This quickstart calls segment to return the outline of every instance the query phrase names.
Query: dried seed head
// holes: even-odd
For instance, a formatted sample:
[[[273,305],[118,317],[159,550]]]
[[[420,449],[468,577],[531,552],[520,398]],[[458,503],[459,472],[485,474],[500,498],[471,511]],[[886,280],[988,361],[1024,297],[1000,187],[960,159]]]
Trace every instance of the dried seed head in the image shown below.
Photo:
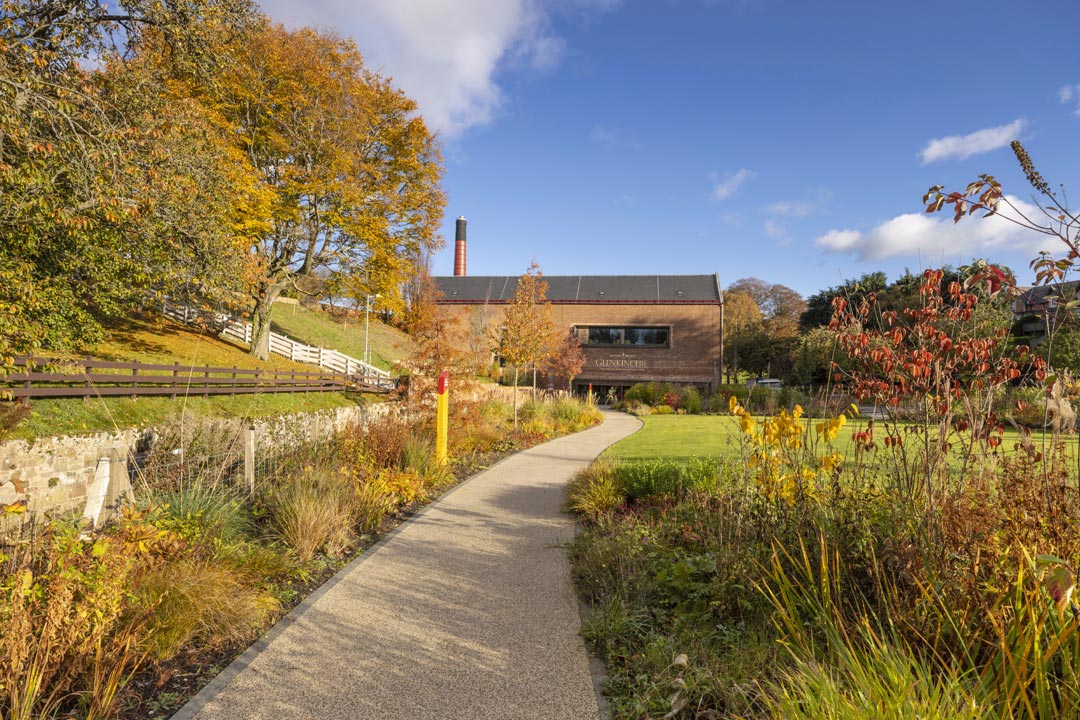
[[[1028,181],[1034,189],[1043,194],[1048,195],[1052,195],[1048,184],[1037,170],[1029,154],[1019,141],[1015,140],[1011,142],[1011,147]]]

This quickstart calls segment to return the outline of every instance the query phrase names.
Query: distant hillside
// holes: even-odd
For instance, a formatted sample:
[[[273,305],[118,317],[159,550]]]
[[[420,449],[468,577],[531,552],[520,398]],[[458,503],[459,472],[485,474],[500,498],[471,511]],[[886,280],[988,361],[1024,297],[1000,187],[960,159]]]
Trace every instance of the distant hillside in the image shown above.
[[[274,305],[272,316],[272,329],[293,339],[307,344],[335,350],[358,359],[364,359],[364,314],[350,317],[345,315],[333,316],[326,311],[309,309],[298,304],[278,302]],[[408,335],[377,320],[373,312],[370,318],[369,339],[372,364],[383,369],[391,369],[395,363],[408,357],[412,350],[412,342]]]

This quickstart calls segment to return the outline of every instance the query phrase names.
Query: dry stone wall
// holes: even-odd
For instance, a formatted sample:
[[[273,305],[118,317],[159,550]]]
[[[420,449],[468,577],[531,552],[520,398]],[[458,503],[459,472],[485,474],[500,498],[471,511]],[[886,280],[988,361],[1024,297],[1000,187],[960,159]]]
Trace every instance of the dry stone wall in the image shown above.
[[[123,491],[129,454],[152,443],[156,432],[152,429],[128,429],[81,436],[62,436],[42,438],[33,441],[17,440],[0,443],[0,504],[7,505],[24,501],[30,513],[83,513],[93,518]],[[368,424],[399,410],[394,402],[253,420],[256,456],[274,454],[295,442],[328,438],[354,423]]]

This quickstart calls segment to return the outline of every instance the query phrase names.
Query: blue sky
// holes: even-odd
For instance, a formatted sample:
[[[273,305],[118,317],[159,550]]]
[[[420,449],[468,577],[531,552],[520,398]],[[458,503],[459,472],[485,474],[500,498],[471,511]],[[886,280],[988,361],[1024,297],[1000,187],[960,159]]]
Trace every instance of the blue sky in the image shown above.
[[[1022,202],[1031,196],[1007,143],[1019,137],[1051,183],[1080,184],[1080,45],[1080,2],[937,4],[771,0],[371,0],[263,0],[264,11],[281,22],[331,28],[354,39],[370,67],[380,70],[420,103],[421,112],[442,137],[448,200],[443,235],[451,242],[432,259],[435,275],[453,272],[453,221],[461,214],[469,219],[468,274],[521,274],[534,257],[546,274],[719,273],[724,284],[749,275],[789,286],[805,295],[873,270],[898,273],[983,257],[1012,266],[1022,282],[1031,280],[1026,264],[1042,246],[1058,248],[999,219],[965,221],[954,227],[946,216],[921,217],[921,196],[932,183],[960,188],[982,171],[993,174]]]

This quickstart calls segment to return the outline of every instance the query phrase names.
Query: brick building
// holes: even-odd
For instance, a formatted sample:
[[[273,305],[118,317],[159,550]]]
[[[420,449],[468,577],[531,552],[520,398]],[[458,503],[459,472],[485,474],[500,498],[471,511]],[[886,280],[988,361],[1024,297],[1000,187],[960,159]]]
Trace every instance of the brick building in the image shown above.
[[[579,393],[591,383],[595,392],[603,396],[611,386],[621,391],[638,382],[657,381],[694,385],[711,392],[719,382],[722,357],[722,294],[718,275],[579,276],[544,276],[556,328],[575,331],[587,361],[581,373],[574,380],[574,390]],[[466,276],[461,262],[459,275],[434,278],[442,296],[438,303],[457,315],[474,336],[499,326],[503,312],[514,299],[518,276]]]

